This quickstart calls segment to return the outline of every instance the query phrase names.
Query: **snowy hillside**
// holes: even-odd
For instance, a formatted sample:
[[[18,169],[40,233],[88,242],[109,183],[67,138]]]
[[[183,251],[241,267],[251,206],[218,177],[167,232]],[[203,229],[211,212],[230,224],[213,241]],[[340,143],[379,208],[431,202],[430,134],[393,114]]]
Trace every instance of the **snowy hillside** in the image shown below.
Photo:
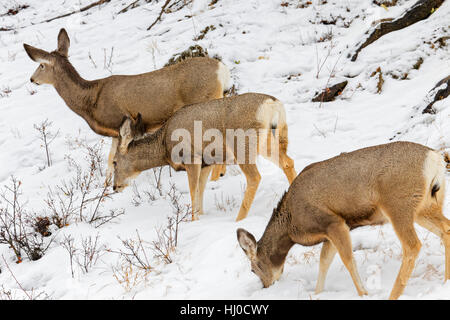
[[[12,175],[20,185],[20,202],[27,217],[49,217],[50,226],[40,248],[49,247],[41,258],[33,261],[23,252],[21,264],[8,244],[0,244],[0,298],[111,299],[359,299],[349,274],[337,256],[331,266],[323,293],[315,295],[321,245],[310,247],[294,246],[288,255],[283,274],[278,282],[266,289],[250,270],[250,264],[236,241],[236,228],[243,227],[259,239],[278,201],[288,187],[288,182],[280,169],[261,158],[258,164],[262,179],[248,217],[239,223],[235,222],[246,182],[238,167],[228,167],[227,174],[217,182],[208,182],[205,193],[205,214],[197,221],[180,222],[176,248],[167,257],[158,257],[156,247],[178,202],[183,210],[190,202],[186,173],[162,169],[159,190],[156,185],[159,171],[148,171],[137,177],[134,186],[99,202],[95,197],[102,193],[104,168],[92,168],[93,181],[87,194],[94,199],[58,229],[48,202],[68,204],[72,194],[60,186],[71,183],[88,171],[98,148],[101,160],[106,161],[111,140],[94,134],[83,119],[70,110],[51,85],[32,85],[29,80],[38,65],[29,58],[23,48],[23,42],[50,51],[55,50],[59,28],[66,28],[71,39],[69,59],[83,78],[92,80],[115,74],[136,74],[162,68],[173,55],[195,44],[202,46],[212,56],[217,54],[230,69],[233,83],[239,93],[258,92],[275,96],[285,104],[289,129],[289,154],[294,160],[297,173],[312,162],[323,160],[343,152],[396,140],[414,141],[442,151],[450,152],[450,97],[434,103],[435,114],[421,114],[436,83],[450,74],[450,46],[444,42],[450,35],[450,1],[446,1],[427,19],[382,37],[362,50],[354,63],[348,58],[376,20],[400,17],[417,0],[398,0],[395,6],[380,6],[371,0],[246,0],[222,0],[172,1],[173,5],[151,29],[146,30],[157,18],[165,1],[112,0],[79,13],[48,22],[42,22],[87,6],[95,0],[1,0],[0,7],[0,181],[0,209],[6,206],[5,198],[11,200]],[[387,299],[401,263],[401,246],[390,224],[382,227],[366,227],[351,231],[354,253],[359,272],[370,293],[362,299]],[[444,248],[436,236],[417,226],[423,246],[402,299],[450,299],[450,283],[444,284]],[[315,95],[326,87],[345,80],[349,83],[333,102],[311,102]],[[38,128],[46,119],[50,142],[50,167]],[[450,216],[450,188],[447,188],[445,215]],[[130,253],[130,246],[143,261],[142,265]],[[81,191],[76,190],[73,202],[80,203]],[[103,220],[91,221],[92,214],[103,215]],[[72,244],[75,249],[72,265],[69,252]],[[111,210],[117,216],[108,221]],[[85,262],[91,248],[92,259]]]

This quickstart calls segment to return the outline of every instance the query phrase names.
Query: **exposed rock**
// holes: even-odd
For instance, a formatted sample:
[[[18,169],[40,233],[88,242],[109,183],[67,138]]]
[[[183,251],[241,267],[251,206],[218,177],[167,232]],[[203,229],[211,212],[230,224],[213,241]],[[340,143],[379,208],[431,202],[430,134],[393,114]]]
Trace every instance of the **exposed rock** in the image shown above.
[[[344,81],[336,84],[323,90],[323,92],[319,94],[318,94],[311,100],[314,102],[327,102],[334,101],[336,96],[340,95],[348,83],[347,79]]]
[[[428,104],[426,108],[422,111],[422,113],[426,113],[435,114],[436,112],[433,106],[435,102],[444,99],[449,96],[450,92],[450,76],[448,76],[437,83],[434,88],[430,91],[431,95],[438,88],[445,84],[446,84],[446,87],[438,90],[437,91],[434,95],[434,97],[433,101]]]
[[[360,51],[383,36],[391,32],[399,30],[407,27],[420,21],[428,18],[434,11],[440,7],[445,0],[419,0],[407,11],[400,17],[392,21],[381,22],[372,32],[368,37],[356,50],[352,57],[350,54],[349,57],[351,56],[351,61],[355,61],[357,58]]]

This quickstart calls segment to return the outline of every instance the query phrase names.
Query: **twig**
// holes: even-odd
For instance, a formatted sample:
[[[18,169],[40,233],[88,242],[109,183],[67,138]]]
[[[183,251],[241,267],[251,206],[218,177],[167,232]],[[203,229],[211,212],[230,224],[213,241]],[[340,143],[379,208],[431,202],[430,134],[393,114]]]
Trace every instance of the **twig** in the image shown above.
[[[334,74],[336,67],[342,55],[342,53],[341,53],[333,66],[333,67],[327,80],[327,82],[325,87],[327,90],[330,80]],[[324,96],[323,94],[322,99],[319,105],[319,108],[321,108],[325,95]],[[345,86],[344,87],[345,89]]]
[[[70,236],[65,235],[67,236],[64,236],[64,240],[60,243],[63,248],[67,251],[69,255],[71,272],[72,278],[74,278],[74,273],[73,264],[74,258],[78,251],[75,247],[74,244],[74,238],[69,235]]]
[[[100,0],[93,3],[78,10],[67,13],[50,19],[35,23],[31,23],[30,25],[36,25],[45,23],[70,16],[74,14],[86,11],[94,7],[101,5],[105,3],[108,3],[112,0]],[[29,27],[29,24],[28,26],[24,26],[15,28],[11,27],[0,27],[0,31],[12,31],[16,29],[23,29]]]
[[[52,165],[49,148],[50,144],[57,138],[59,134],[59,129],[55,134],[47,130],[52,126],[52,122],[47,119],[46,120],[42,122],[38,125],[35,124],[34,127],[39,133],[38,137],[42,142],[45,149],[47,161],[47,167],[49,167]]]
[[[317,69],[316,77],[318,80],[319,76],[319,75],[323,67],[331,54],[332,51],[334,47],[333,43],[331,40],[329,49],[322,63],[321,58],[319,62],[319,59],[317,45],[316,43],[316,51]]]
[[[137,7],[137,3],[141,0],[136,0],[119,11],[117,14],[119,14],[127,12],[130,8],[132,9]]]
[[[32,296],[30,296],[26,290],[23,287],[17,279],[14,274],[10,268],[3,255],[2,254],[2,258],[8,270],[15,281],[20,288],[25,294],[29,299],[29,300],[33,300]]]
[[[326,136],[314,123],[313,125],[318,132],[325,138],[326,138]]]
[[[108,60],[106,54],[106,49],[104,49],[104,69],[109,71],[112,75],[112,60],[114,51],[114,47],[112,47],[110,53]]]
[[[89,50],[88,55],[88,56],[90,60],[94,66],[96,69],[97,67],[97,66],[91,55],[91,53]]]
[[[159,15],[156,19],[147,29],[147,31],[149,30],[160,21],[163,14],[166,8],[170,2],[172,0],[166,0],[166,1],[162,7],[161,11],[160,11]]]
[[[78,13],[86,11],[96,6],[98,6],[102,4],[110,2],[112,0],[100,0],[98,1],[93,3],[78,10],[67,13],[66,14],[55,17],[41,22],[37,24],[50,22],[54,20],[62,18]]]

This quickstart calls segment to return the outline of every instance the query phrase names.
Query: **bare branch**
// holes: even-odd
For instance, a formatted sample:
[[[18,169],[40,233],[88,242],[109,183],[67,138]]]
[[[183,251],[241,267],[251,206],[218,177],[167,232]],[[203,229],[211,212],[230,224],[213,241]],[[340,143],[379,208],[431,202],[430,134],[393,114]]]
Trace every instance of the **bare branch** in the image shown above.
[[[166,0],[158,16],[154,22],[147,28],[147,32],[149,30],[160,21],[163,14],[166,8],[170,2],[172,0]]]

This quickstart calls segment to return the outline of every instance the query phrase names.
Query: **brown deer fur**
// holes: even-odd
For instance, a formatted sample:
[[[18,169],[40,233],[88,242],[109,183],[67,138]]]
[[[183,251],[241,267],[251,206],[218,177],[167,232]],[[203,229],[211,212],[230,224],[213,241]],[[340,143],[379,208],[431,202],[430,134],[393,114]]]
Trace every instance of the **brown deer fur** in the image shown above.
[[[140,113],[146,131],[156,130],[177,110],[185,105],[201,102],[223,97],[223,91],[227,88],[229,80],[229,73],[225,65],[217,60],[205,57],[189,59],[179,63],[151,72],[135,75],[114,75],[106,78],[90,81],[83,79],[68,60],[68,51],[70,44],[70,40],[65,29],[61,29],[58,36],[58,49],[50,53],[40,49],[24,44],[24,48],[32,60],[41,64],[30,79],[35,84],[52,84],[70,109],[85,119],[93,131],[100,135],[113,137],[112,152],[115,150],[120,125],[124,116],[136,117]],[[110,153],[109,162],[110,166],[114,154]]]
[[[121,127],[118,150],[114,159],[114,189],[119,191],[126,187],[130,178],[134,177],[143,171],[151,168],[168,164],[176,170],[186,170],[188,176],[194,219],[202,212],[203,193],[208,175],[211,169],[210,164],[225,163],[225,151],[230,151],[235,160],[239,150],[231,150],[225,139],[227,129],[257,129],[267,129],[263,131],[257,131],[257,153],[250,152],[250,139],[245,139],[245,150],[246,158],[239,165],[248,180],[244,198],[236,220],[240,220],[245,218],[252,203],[260,180],[260,175],[255,163],[255,159],[258,154],[264,155],[262,149],[266,142],[271,147],[270,143],[275,136],[272,129],[279,131],[279,151],[275,160],[275,152],[267,151],[268,159],[281,167],[290,182],[296,177],[293,160],[286,155],[288,142],[287,127],[284,108],[281,102],[270,96],[254,93],[240,95],[187,106],[179,110],[155,133],[140,139],[134,139],[131,133],[134,120],[127,119]],[[190,133],[190,137],[194,137],[194,121],[201,121],[202,132],[211,129],[218,130],[224,138],[222,159],[207,159],[203,151],[210,142],[201,141],[201,154],[196,154],[192,151],[190,159],[187,155],[182,155],[180,161],[174,162],[172,158],[172,151],[181,142],[172,140],[172,134],[177,130],[183,129]],[[194,150],[194,139],[190,141],[185,141],[190,149]],[[198,163],[194,163],[194,159],[198,159]],[[262,137],[260,132],[264,132]]]
[[[442,156],[425,146],[408,142],[395,142],[344,153],[336,157],[310,165],[299,174],[280,201],[271,218],[261,239],[257,242],[251,234],[242,229],[238,229],[237,234],[240,245],[251,261],[252,269],[261,279],[265,287],[269,286],[281,276],[286,255],[294,243],[309,246],[323,242],[318,280],[316,290],[317,294],[323,290],[326,273],[337,251],[350,273],[359,295],[366,294],[355,265],[349,231],[359,226],[376,225],[390,221],[403,247],[403,259],[401,267],[390,296],[391,299],[397,299],[402,293],[412,272],[421,245],[414,228],[415,222],[441,237],[445,246],[445,280],[450,279],[450,221],[445,218],[442,211],[445,191],[445,166]]]

